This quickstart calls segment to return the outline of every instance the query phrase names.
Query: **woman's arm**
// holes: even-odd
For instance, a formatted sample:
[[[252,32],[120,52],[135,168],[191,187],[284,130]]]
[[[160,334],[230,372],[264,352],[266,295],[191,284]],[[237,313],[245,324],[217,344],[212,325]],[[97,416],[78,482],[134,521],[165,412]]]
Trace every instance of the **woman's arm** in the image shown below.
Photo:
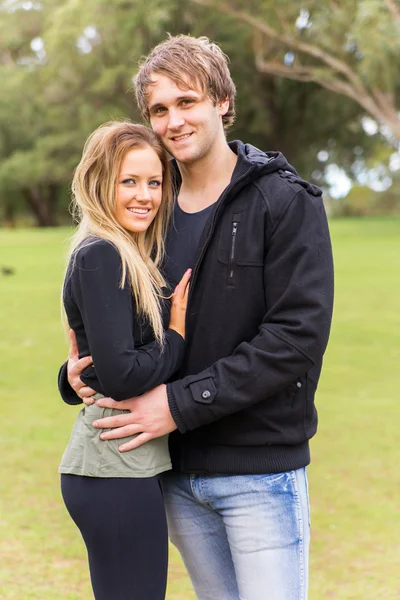
[[[104,239],[82,249],[78,253],[71,281],[71,290],[82,317],[85,332],[95,368],[95,372],[104,394],[118,400],[136,396],[168,380],[181,364],[184,348],[184,339],[174,330],[167,330],[165,338],[165,344],[163,349],[155,342],[136,348],[133,336],[133,320],[138,318],[134,310],[134,305],[129,284],[120,289],[121,267],[121,259],[116,249]],[[81,379],[90,386],[94,378],[86,377],[84,372]]]

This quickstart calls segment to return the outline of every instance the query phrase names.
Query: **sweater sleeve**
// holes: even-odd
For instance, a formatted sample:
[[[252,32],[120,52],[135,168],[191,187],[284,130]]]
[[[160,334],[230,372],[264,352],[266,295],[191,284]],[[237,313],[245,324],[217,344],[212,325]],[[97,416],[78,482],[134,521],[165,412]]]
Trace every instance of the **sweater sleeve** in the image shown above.
[[[67,360],[60,368],[58,375],[58,386],[59,392],[64,402],[69,405],[78,405],[83,403],[81,399],[75,392],[70,385],[68,381],[67,364]]]
[[[176,332],[170,329],[166,332],[164,345],[162,349],[155,341],[135,348],[132,323],[138,316],[134,311],[134,305],[129,285],[120,288],[121,268],[121,259],[116,249],[109,242],[99,241],[84,248],[78,252],[72,275],[71,287],[75,302],[81,314],[83,324],[94,366],[95,373],[104,394],[118,401],[139,395],[168,380],[180,365],[184,350],[184,339]],[[69,404],[74,403],[70,391],[65,385],[66,369],[62,367],[59,376],[60,391],[64,390],[64,398]],[[82,373],[81,380],[92,388],[93,379]]]
[[[293,196],[283,214],[277,215],[270,225],[264,263],[264,281],[266,312],[256,337],[237,346],[232,355],[221,359],[200,373],[177,380],[167,385],[167,395],[171,413],[181,433],[207,424],[261,401],[266,401],[321,361],[328,341],[332,314],[333,296],[333,269],[331,245],[325,212],[321,197],[315,198],[303,190]]]

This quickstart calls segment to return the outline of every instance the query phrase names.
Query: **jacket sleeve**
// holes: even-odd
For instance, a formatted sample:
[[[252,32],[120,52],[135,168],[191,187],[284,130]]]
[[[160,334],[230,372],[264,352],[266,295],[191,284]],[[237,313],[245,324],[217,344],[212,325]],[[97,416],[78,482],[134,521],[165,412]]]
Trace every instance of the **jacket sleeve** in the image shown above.
[[[94,370],[101,387],[102,393],[118,401],[139,395],[168,380],[178,368],[182,360],[185,344],[183,339],[177,332],[170,330],[166,331],[164,348],[153,342],[135,348],[132,323],[138,317],[134,312],[134,305],[129,284],[120,289],[121,265],[120,256],[113,246],[106,242],[99,242],[86,247],[79,252],[72,275],[71,287],[74,298],[82,317],[85,332],[93,360]],[[93,377],[86,376],[84,371],[81,377],[83,382],[93,387]],[[65,367],[63,378],[62,367],[58,381],[65,384]],[[71,396],[67,391],[65,400],[71,404]]]
[[[264,261],[264,281],[266,312],[256,337],[237,346],[232,355],[219,360],[202,372],[168,384],[167,391],[170,410],[179,430],[183,433],[239,411],[252,404],[264,401],[284,388],[321,361],[328,341],[333,305],[333,268],[331,246],[326,216],[321,197],[315,197],[302,190],[292,194],[290,201],[279,215],[270,215]]]

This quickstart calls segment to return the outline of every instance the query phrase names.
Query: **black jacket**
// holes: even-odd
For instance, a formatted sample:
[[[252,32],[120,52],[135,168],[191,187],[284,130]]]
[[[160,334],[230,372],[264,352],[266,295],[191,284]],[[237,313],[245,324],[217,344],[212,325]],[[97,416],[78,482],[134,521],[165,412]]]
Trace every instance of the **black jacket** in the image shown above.
[[[181,364],[185,346],[183,338],[176,331],[167,329],[163,351],[155,342],[151,328],[145,325],[145,321],[137,312],[128,279],[122,289],[120,285],[122,265],[120,255],[114,246],[104,239],[93,238],[90,244],[80,249],[69,265],[63,288],[63,300],[69,324],[76,334],[80,358],[91,355],[93,359],[94,367],[88,367],[81,375],[82,380],[98,392],[118,400],[126,399],[143,393],[169,379]],[[68,384],[64,386],[63,398],[72,404],[77,397]],[[162,302],[164,325],[168,324],[169,306]]]
[[[191,280],[187,319],[185,356],[179,373],[167,387],[169,406],[179,431],[170,434],[170,449],[174,470],[195,473],[270,473],[299,468],[308,464],[310,459],[308,440],[316,433],[317,417],[314,399],[330,328],[333,299],[333,264],[328,227],[320,189],[302,180],[279,152],[264,153],[250,145],[234,141],[230,146],[238,155],[238,175],[225,190],[204,230]],[[68,390],[65,369],[61,371],[60,390],[65,400],[73,402]]]
[[[178,379],[167,386],[169,406],[179,430],[170,436],[170,447],[174,468],[185,472],[244,473],[278,472],[305,466],[309,461],[308,440],[316,433],[317,419],[314,398],[330,329],[333,299],[333,267],[329,232],[320,189],[302,180],[280,153],[264,153],[250,145],[235,142],[230,145],[238,155],[241,176],[233,181],[224,192],[203,234],[195,267],[192,275],[187,316],[187,342],[185,356]]]

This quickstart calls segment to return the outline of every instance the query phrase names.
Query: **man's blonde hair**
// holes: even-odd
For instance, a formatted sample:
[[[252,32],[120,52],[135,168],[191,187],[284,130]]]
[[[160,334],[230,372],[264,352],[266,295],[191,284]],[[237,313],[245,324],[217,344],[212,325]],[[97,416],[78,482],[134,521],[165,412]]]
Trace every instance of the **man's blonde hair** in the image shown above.
[[[153,84],[152,75],[156,73],[165,75],[175,82],[177,86],[183,89],[192,89],[203,93],[215,103],[229,100],[229,107],[227,112],[222,118],[224,127],[228,128],[234,122],[235,114],[235,101],[236,89],[231,77],[228,65],[228,58],[222,51],[220,47],[204,36],[197,38],[186,35],[180,35],[169,38],[155,47],[141,63],[135,81],[137,103],[144,119],[149,122],[150,118],[148,106],[149,87]]]
[[[112,243],[120,255],[122,264],[121,287],[128,281],[134,297],[139,315],[144,316],[150,324],[159,343],[163,344],[164,336],[160,302],[166,282],[159,269],[164,253],[164,239],[172,208],[172,200],[169,165],[167,154],[156,134],[147,127],[126,121],[120,122],[113,121],[103,124],[91,134],[85,144],[81,160],[76,169],[72,184],[73,206],[74,214],[79,223],[71,244],[69,256],[74,263],[78,250],[89,245],[99,238],[105,239]],[[116,197],[122,163],[129,150],[152,148],[159,158],[162,165],[162,199],[160,207],[153,221],[145,232],[132,233],[123,228],[116,219]]]

